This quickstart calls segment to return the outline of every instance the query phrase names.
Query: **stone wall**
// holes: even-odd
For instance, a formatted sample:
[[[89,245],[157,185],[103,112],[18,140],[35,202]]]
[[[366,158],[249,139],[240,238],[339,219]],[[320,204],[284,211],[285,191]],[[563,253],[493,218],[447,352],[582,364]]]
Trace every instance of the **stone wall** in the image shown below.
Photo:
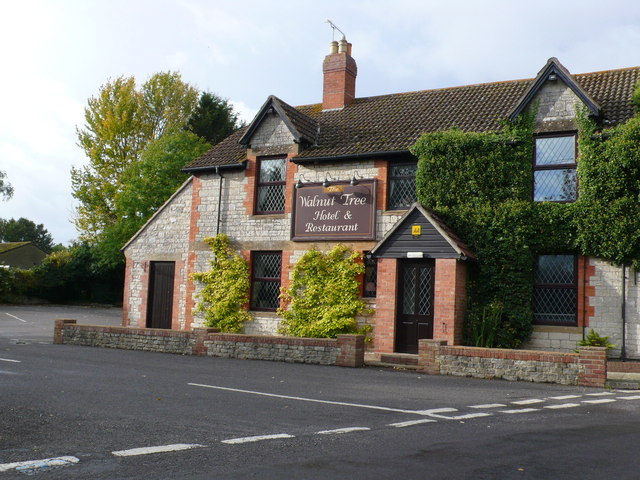
[[[263,336],[218,333],[215,329],[197,328],[190,331],[87,325],[78,324],[72,319],[57,319],[55,323],[54,336],[54,343],[109,348],[216,357],[289,362],[352,367],[360,367],[364,365],[364,335],[338,335],[338,339],[321,339]]]
[[[564,353],[521,350],[492,349],[473,347],[447,346],[445,341],[427,340],[419,340],[419,369],[425,373],[434,374],[509,380],[514,381],[528,381],[542,383],[553,383],[599,387],[604,387],[606,380],[607,364],[605,347],[581,347],[579,353]]]

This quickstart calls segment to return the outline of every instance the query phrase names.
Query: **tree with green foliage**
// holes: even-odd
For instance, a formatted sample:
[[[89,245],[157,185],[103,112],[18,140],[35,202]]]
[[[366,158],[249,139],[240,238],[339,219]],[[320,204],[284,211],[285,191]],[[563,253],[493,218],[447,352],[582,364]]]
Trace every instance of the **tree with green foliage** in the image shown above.
[[[364,273],[364,266],[359,252],[353,252],[343,245],[336,245],[330,252],[325,253],[314,250],[308,250],[295,265],[291,285],[281,293],[286,307],[277,310],[284,319],[281,327],[282,333],[300,337],[334,338],[339,334],[357,333],[366,334],[371,328],[357,326],[356,316],[368,313],[366,305],[360,297],[360,287],[359,276]]]
[[[30,241],[46,253],[50,253],[54,247],[52,235],[45,229],[44,224],[37,224],[30,220],[22,217],[17,220],[12,218],[8,220],[0,219],[0,242],[19,242]]]
[[[212,145],[215,145],[232,133],[239,127],[238,116],[233,110],[233,106],[229,104],[228,100],[209,92],[203,92],[199,100],[196,108],[188,122],[188,129],[197,135],[201,136]]]
[[[12,185],[8,182],[7,177],[5,172],[0,170],[0,199],[4,200],[8,200],[12,197],[13,193],[13,189]]]
[[[215,328],[219,328],[222,332],[237,333],[242,332],[244,323],[252,320],[252,315],[244,308],[249,300],[249,271],[247,262],[232,249],[228,236],[220,234],[215,237],[206,238],[205,242],[209,244],[213,253],[213,258],[210,263],[211,267],[207,272],[197,272],[192,275],[192,280],[201,282],[203,287],[198,295],[200,299],[195,311],[204,313],[206,325]]]
[[[120,219],[113,224],[105,227],[99,238],[100,242],[96,254],[102,264],[114,266],[120,262],[122,256],[120,249],[169,198],[189,176],[180,170],[186,165],[206,152],[211,147],[202,138],[192,133],[181,129],[167,132],[159,138],[150,142],[142,152],[139,161],[129,164],[122,174],[121,179],[122,187],[113,200],[115,215]]]
[[[114,201],[123,189],[122,175],[130,165],[139,161],[143,151],[150,142],[159,138],[166,132],[183,128],[194,111],[197,103],[198,90],[183,81],[177,72],[164,72],[155,74],[137,90],[134,77],[119,77],[102,85],[98,97],[91,97],[85,110],[85,125],[77,130],[79,144],[89,160],[88,165],[71,170],[73,196],[79,201],[75,223],[83,239],[95,242],[105,230],[120,220]]]

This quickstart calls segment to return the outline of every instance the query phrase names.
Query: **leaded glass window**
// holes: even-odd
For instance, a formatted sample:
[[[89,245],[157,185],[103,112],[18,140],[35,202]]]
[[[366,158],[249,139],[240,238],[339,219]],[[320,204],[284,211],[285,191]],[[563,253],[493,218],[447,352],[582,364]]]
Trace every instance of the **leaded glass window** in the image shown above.
[[[533,310],[535,323],[549,325],[577,325],[577,264],[575,255],[539,255],[536,261]]]
[[[259,159],[259,164],[257,188],[256,213],[260,214],[271,213],[283,213],[285,202],[286,168],[286,157],[279,157],[277,158],[265,158]]]
[[[576,136],[537,137],[536,142],[534,173],[534,201],[574,202],[577,198],[576,146]]]
[[[391,210],[398,209],[408,209],[417,200],[416,187],[416,182],[417,162],[403,164],[390,164],[388,183],[388,197],[387,208]]]
[[[279,306],[279,302],[281,279],[281,263],[282,259],[281,252],[254,252],[252,255],[252,277],[251,300],[250,304],[252,310],[266,310],[275,311]]]

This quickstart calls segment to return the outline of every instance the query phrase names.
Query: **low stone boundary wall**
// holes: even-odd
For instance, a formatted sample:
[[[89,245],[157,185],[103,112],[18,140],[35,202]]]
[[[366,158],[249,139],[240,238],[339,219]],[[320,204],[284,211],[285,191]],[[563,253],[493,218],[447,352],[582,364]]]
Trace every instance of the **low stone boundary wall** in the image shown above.
[[[337,339],[322,339],[231,334],[219,333],[217,329],[197,328],[190,331],[89,325],[77,324],[75,319],[55,319],[54,343],[157,352],[190,355],[245,359],[250,359],[354,367],[364,366],[364,335],[338,335]]]
[[[430,374],[449,375],[499,379],[600,387],[604,387],[607,375],[607,366],[606,349],[602,347],[580,347],[579,353],[565,353],[524,350],[494,349],[473,347],[447,346],[447,341],[429,340],[419,340],[419,371]]]

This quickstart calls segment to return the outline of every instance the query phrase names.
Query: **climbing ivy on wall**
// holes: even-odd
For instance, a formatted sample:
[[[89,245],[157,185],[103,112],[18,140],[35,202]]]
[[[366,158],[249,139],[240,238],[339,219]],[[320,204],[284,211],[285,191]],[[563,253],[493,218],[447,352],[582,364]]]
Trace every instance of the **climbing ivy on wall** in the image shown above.
[[[616,263],[627,262],[640,267],[640,116],[636,116],[624,124],[602,131],[585,112],[578,112],[579,138],[578,176],[579,180],[579,199],[573,203],[532,202],[534,139],[535,108],[512,123],[505,122],[501,131],[489,133],[468,133],[455,129],[423,135],[411,150],[418,157],[417,188],[419,201],[440,216],[477,255],[478,261],[472,265],[466,332],[480,331],[477,324],[487,317],[486,312],[500,304],[502,314],[492,341],[494,346],[512,348],[518,347],[531,335],[533,314],[532,305],[534,259],[537,254],[575,253],[596,257]],[[640,90],[636,88],[635,103],[640,107]],[[475,344],[477,339],[467,337],[467,343]]]
[[[302,337],[334,338],[339,334],[358,333],[367,334],[370,330],[369,326],[359,327],[356,321],[356,316],[367,312],[365,303],[360,299],[360,283],[357,279],[365,270],[359,253],[351,251],[343,245],[336,245],[328,254],[315,250],[308,250],[294,266],[291,285],[282,292],[285,307],[277,311],[283,318],[281,330],[284,334]]]
[[[218,328],[223,332],[237,333],[242,332],[244,323],[253,319],[244,306],[249,302],[249,289],[250,285],[248,264],[245,260],[232,250],[228,236],[220,234],[215,237],[206,238],[205,242],[210,246],[214,255],[210,263],[211,269],[205,272],[197,272],[192,275],[192,279],[203,283],[203,287],[198,296],[200,300],[196,307],[195,312],[204,312],[205,322],[208,327]]]

